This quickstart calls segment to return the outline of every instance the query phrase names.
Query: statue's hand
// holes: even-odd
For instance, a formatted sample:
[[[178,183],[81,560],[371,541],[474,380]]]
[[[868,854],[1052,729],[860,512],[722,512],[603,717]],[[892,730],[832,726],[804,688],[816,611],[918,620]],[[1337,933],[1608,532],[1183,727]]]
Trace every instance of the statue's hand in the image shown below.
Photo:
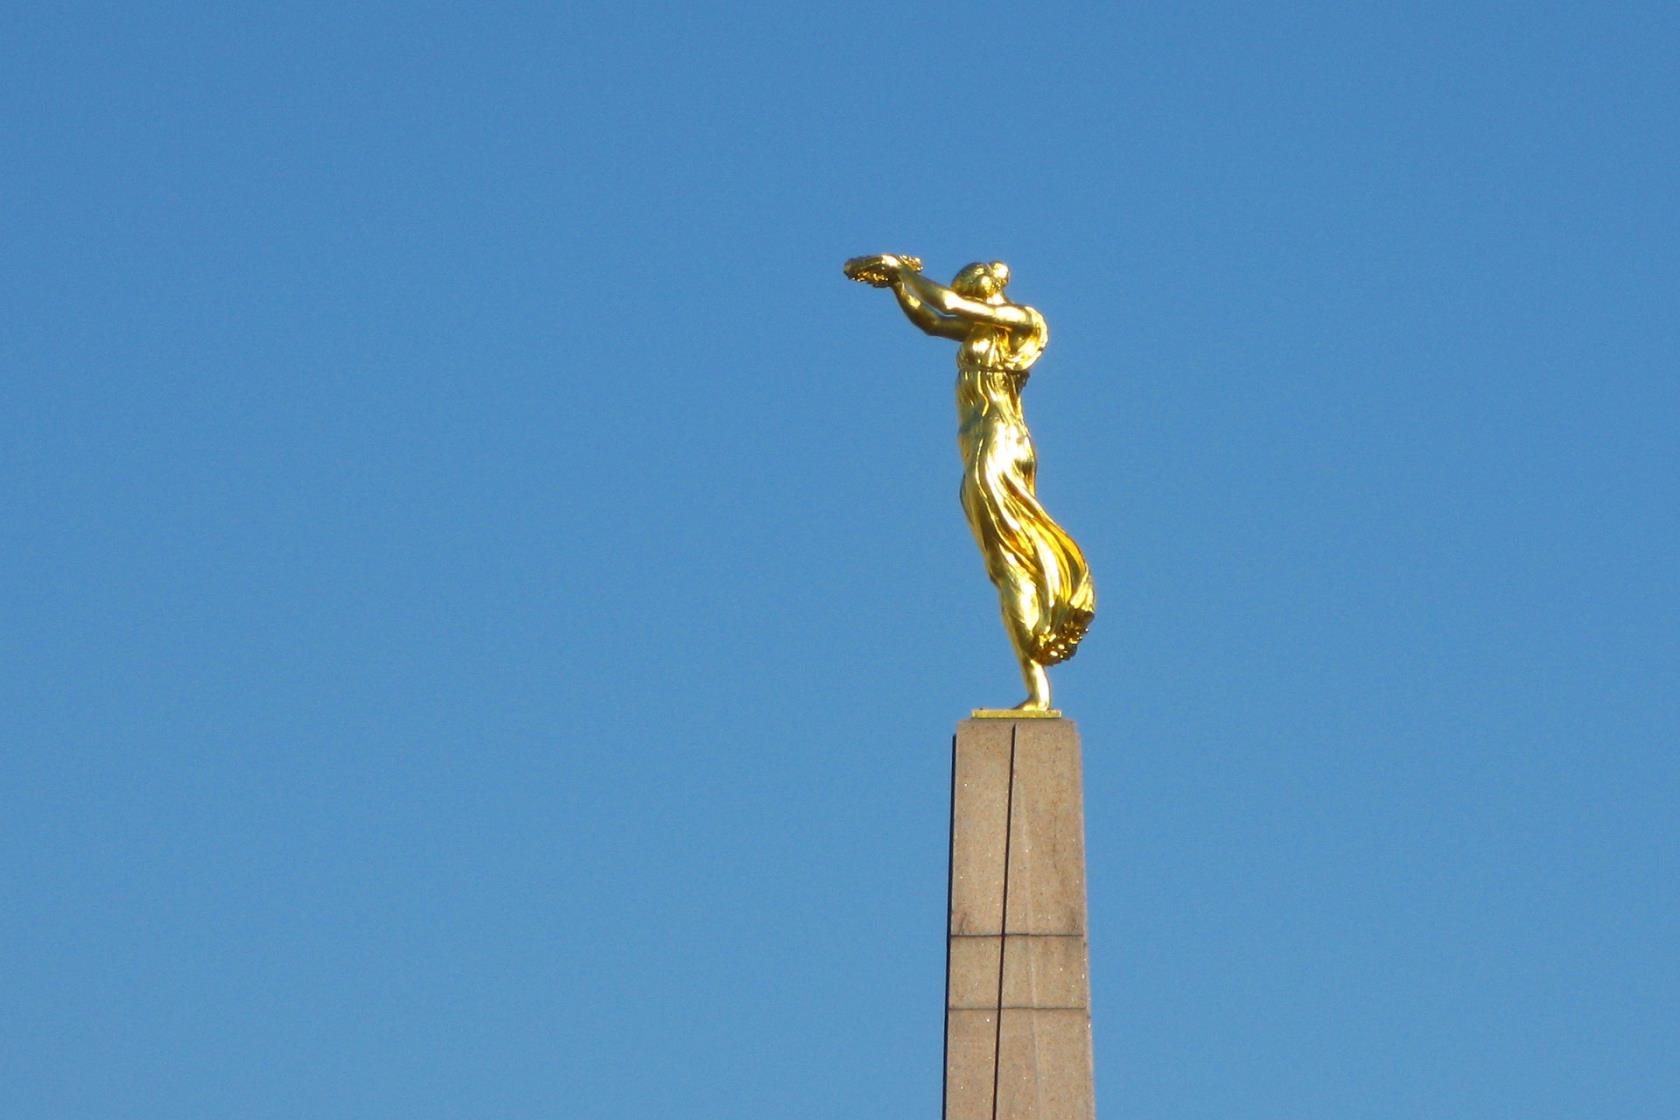
[[[923,266],[921,260],[917,257],[882,254],[872,256],[852,258],[845,263],[843,270],[848,277],[856,281],[870,284],[876,287],[890,287],[903,271],[919,272]]]
[[[846,275],[855,281],[871,284],[876,287],[885,287],[891,284],[896,275],[898,263],[895,257],[884,255],[870,256],[853,258],[846,262],[843,268]]]

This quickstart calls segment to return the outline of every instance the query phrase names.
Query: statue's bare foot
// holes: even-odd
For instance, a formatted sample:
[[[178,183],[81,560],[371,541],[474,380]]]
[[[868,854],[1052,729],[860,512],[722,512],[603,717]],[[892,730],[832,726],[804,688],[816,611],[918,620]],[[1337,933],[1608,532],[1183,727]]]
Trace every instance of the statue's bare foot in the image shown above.
[[[1014,710],[1027,711],[1049,711],[1049,705],[1048,701],[1036,698],[1029,698],[1015,706]]]

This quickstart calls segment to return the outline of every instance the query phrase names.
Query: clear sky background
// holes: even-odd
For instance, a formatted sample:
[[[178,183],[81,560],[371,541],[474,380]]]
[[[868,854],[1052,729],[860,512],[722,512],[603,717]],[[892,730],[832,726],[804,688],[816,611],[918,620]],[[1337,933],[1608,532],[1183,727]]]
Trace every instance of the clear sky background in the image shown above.
[[[915,333],[884,294],[843,280],[846,256],[917,252],[941,279],[972,258],[1004,258],[1054,336],[1027,392],[1046,503],[1090,554],[1100,610],[1084,649],[1053,680],[1085,739],[1098,1105],[1105,1118],[1666,1120],[1680,1114],[1680,576],[1680,15],[1672,5],[656,5],[104,4],[14,6],[0,48],[0,533],[0,1114],[31,1120],[938,1116],[949,734],[971,706],[1015,703],[1020,687],[957,498],[952,346]]]

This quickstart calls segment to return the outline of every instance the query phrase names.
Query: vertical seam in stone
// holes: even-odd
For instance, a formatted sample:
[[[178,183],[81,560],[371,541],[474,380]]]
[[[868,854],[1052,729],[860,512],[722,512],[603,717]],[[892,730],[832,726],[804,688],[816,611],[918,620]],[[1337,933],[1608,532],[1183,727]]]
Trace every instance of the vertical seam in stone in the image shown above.
[[[1009,777],[1006,796],[1005,837],[1003,857],[1002,904],[999,926],[999,961],[993,1061],[994,1077],[991,1114],[993,1120],[997,1120],[1001,1069],[1001,1040],[1005,974],[1005,961],[1008,933],[1007,925],[1010,861],[1010,852],[1013,830],[1012,810],[1015,775],[1017,724],[1012,722],[1009,767]]]
[[[950,826],[948,830],[947,957],[945,992],[945,1018],[941,1116],[942,1120],[948,1117],[951,1018],[950,993],[951,988],[953,907],[954,901],[954,846],[957,798],[957,763],[958,759],[957,738],[954,734],[952,743],[951,770]]]

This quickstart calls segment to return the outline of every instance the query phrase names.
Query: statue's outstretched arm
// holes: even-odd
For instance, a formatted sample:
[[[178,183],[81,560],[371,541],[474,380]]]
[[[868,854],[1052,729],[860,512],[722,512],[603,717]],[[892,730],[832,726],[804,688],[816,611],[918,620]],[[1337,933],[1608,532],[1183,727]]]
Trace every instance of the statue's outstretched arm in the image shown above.
[[[896,279],[892,287],[898,302],[906,317],[923,332],[932,336],[961,340],[967,337],[969,325],[966,320],[937,313],[907,287],[901,277]]]
[[[948,288],[928,280],[918,272],[905,269],[898,272],[899,285],[923,301],[935,311],[964,320],[1012,328],[1032,329],[1031,316],[1022,308],[1008,304],[993,304],[966,298]]]

